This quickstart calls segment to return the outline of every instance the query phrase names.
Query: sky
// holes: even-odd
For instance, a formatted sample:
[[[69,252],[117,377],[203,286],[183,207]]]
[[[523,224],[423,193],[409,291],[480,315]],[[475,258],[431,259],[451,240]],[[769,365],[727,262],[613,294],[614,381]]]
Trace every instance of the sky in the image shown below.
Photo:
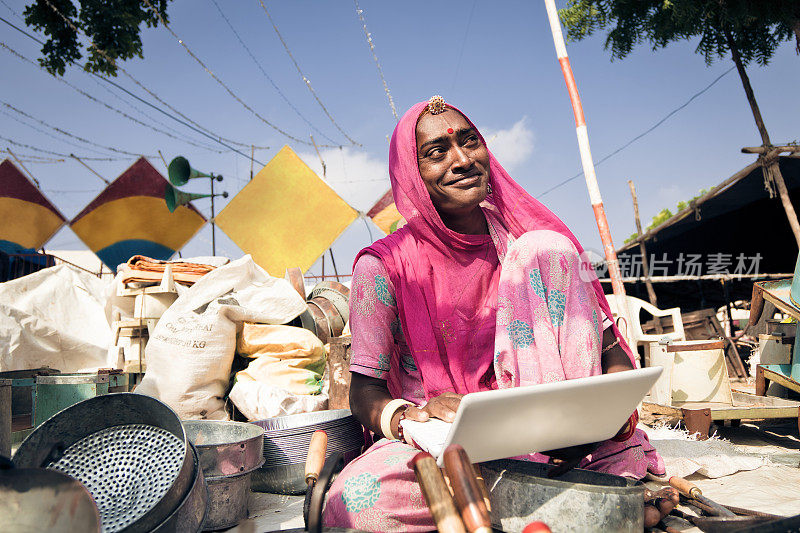
[[[177,110],[218,135],[249,145],[268,147],[255,149],[255,173],[287,144],[312,168],[321,175],[320,155],[326,165],[326,180],[351,206],[365,213],[388,188],[388,140],[396,122],[354,2],[263,0],[286,46],[276,33],[259,0],[175,0],[168,5],[170,28],[209,69],[198,64],[164,26],[142,29],[143,55],[122,65],[139,82]],[[522,1],[424,1],[389,2],[358,0],[397,113],[437,93],[464,111],[480,129],[499,161],[520,184],[562,218],[587,249],[602,249],[583,176],[540,197],[549,188],[581,172],[571,106],[555,53],[543,3]],[[728,57],[707,66],[692,42],[679,42],[657,52],[642,44],[626,59],[612,61],[601,34],[567,46],[582,101],[595,163],[632,140],[722,76],[714,85],[645,136],[597,166],[597,175],[616,246],[635,230],[628,180],[635,181],[644,226],[659,211],[717,184],[754,160],[739,149],[761,143],[740,81]],[[146,156],[166,176],[158,151],[167,159],[184,154],[195,168],[224,175],[221,187],[233,197],[250,179],[249,147],[236,154],[74,67],[68,68],[64,80],[105,103],[179,138],[158,133],[102,106],[0,46],[0,100],[48,124],[104,146]],[[748,72],[773,144],[798,140],[800,61],[791,42],[783,43],[768,66],[750,65]],[[117,157],[115,161],[85,161],[97,172],[112,181],[137,159],[69,138],[0,104],[1,136],[44,150],[90,157]],[[24,163],[41,183],[45,194],[68,219],[78,214],[106,185],[74,159],[56,163]],[[339,272],[349,272],[356,252],[383,234],[370,222],[358,220],[332,245]],[[40,45],[0,22],[0,42],[28,58],[38,59]],[[211,229],[207,225],[182,250],[183,257],[211,255]],[[86,249],[76,235],[66,226],[46,245],[45,249]],[[18,25],[26,0],[1,0],[0,16]],[[237,258],[243,252],[217,228],[217,254]],[[121,72],[114,81],[143,98],[164,108]],[[210,71],[256,113],[296,139],[287,138],[249,111],[212,78]],[[18,154],[38,154],[34,150],[0,141]],[[200,199],[193,204],[209,217],[210,201]],[[320,147],[319,156],[308,142],[310,133]],[[320,274],[319,260],[309,273]],[[217,212],[227,202],[219,198]]]

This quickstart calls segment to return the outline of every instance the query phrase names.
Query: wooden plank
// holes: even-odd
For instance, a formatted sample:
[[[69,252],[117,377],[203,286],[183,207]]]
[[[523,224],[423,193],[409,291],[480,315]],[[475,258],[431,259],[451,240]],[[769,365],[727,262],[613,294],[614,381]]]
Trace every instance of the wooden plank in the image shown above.
[[[767,368],[762,366],[764,378],[770,381],[781,385],[787,388],[795,391],[800,393],[800,383],[780,373],[771,370]],[[772,398],[770,397],[765,397],[766,398]]]
[[[795,308],[793,306],[787,305],[787,303],[779,298],[774,296],[766,291],[762,291],[762,295],[765,300],[773,304],[780,310],[785,313],[789,315],[796,320],[800,321],[800,312]]]
[[[642,402],[647,410],[654,413],[670,415],[682,418],[681,409],[710,409],[712,420],[764,419],[781,418],[797,418],[800,413],[800,402],[780,398],[757,396],[745,393],[732,392],[733,404],[727,404],[716,402],[693,402],[679,403],[669,406],[647,402]]]

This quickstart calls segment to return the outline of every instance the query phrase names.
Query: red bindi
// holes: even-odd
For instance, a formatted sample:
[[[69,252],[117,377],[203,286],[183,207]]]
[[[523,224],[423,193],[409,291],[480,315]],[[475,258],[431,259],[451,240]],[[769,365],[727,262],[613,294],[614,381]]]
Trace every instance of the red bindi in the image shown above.
[[[454,132],[453,128],[448,128],[447,131],[448,134],[453,134]]]

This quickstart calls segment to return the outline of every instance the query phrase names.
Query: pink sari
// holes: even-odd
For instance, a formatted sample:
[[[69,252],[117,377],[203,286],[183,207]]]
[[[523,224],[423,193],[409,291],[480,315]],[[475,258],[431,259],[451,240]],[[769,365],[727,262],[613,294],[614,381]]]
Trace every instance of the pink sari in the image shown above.
[[[406,226],[361,251],[355,262],[365,253],[378,257],[386,268],[408,350],[420,375],[426,400],[448,391],[464,393],[548,382],[600,374],[603,319],[612,316],[598,279],[581,259],[582,247],[560,219],[521,188],[490,154],[490,196],[481,204],[490,226],[490,235],[463,235],[446,228],[434,207],[418,170],[415,133],[417,120],[427,103],[421,102],[412,107],[399,122],[391,140],[389,169],[395,203],[408,222]],[[386,531],[424,531],[435,529],[429,513],[418,505],[410,461],[415,451],[404,443],[383,440],[347,466],[330,490],[325,512],[326,525]],[[639,430],[626,442],[607,441],[581,463],[581,467],[639,478],[649,471],[663,475],[663,463]],[[395,373],[398,357],[392,358],[387,384],[393,396],[402,397],[404,393]],[[612,329],[633,363],[630,350],[611,319]],[[547,457],[537,454],[531,460],[546,461]],[[359,333],[353,328],[354,346]]]

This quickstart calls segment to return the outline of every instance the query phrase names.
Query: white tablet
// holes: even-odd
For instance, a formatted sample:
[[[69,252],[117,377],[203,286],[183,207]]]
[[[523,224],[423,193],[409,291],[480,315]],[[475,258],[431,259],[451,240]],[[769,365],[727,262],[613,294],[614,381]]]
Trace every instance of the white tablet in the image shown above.
[[[450,444],[461,444],[473,463],[499,459],[607,440],[616,434],[662,373],[662,367],[645,368],[545,384],[472,393],[463,397],[452,424],[436,419],[423,422],[402,420],[403,430],[421,448],[435,456],[442,465],[441,454]]]

